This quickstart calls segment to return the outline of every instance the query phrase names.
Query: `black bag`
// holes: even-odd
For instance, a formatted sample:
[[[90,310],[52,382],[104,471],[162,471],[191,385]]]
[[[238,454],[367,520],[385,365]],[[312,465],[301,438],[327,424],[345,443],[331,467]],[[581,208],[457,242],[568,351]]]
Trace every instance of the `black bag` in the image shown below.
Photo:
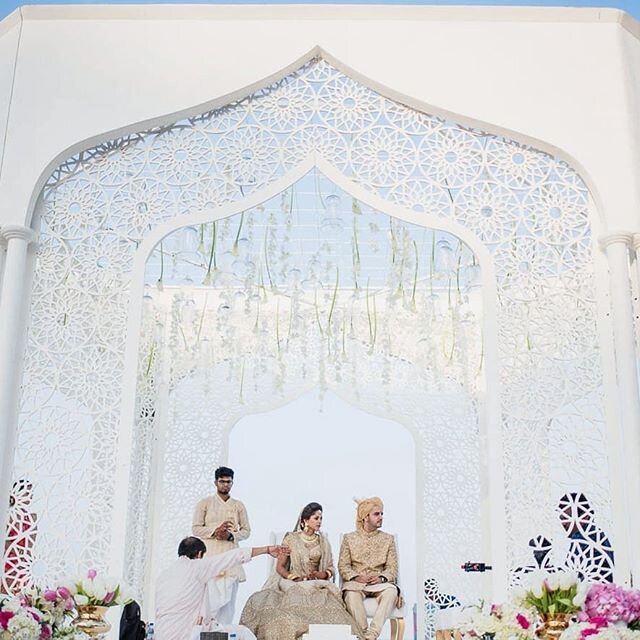
[[[221,632],[218,631],[214,632],[200,632],[200,640],[228,640],[228,632]]]
[[[145,624],[141,619],[141,614],[140,607],[137,602],[133,601],[124,606],[120,621],[119,640],[144,640],[146,636],[146,629]]]

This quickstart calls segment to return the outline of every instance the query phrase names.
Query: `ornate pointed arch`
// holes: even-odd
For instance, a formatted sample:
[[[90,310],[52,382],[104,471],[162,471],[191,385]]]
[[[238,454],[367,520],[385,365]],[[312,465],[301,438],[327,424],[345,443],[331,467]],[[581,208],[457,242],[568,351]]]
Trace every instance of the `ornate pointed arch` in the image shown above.
[[[145,304],[141,336],[136,421],[126,549],[127,578],[140,592],[144,581],[149,590],[155,573],[165,565],[191,516],[191,507],[210,486],[210,466],[226,462],[225,445],[230,428],[240,417],[265,411],[314,387],[331,389],[362,410],[403,424],[414,438],[419,469],[416,487],[420,542],[415,552],[417,569],[473,601],[481,596],[474,581],[460,580],[458,557],[483,556],[480,495],[487,484],[480,471],[478,414],[476,384],[483,371],[479,319],[467,314],[454,337],[450,330],[446,283],[429,286],[434,245],[445,247],[460,258],[459,286],[480,294],[477,258],[468,245],[448,232],[423,226],[427,223],[439,226],[439,219],[394,208],[342,180],[324,166],[322,173],[316,168],[294,180],[274,197],[225,217],[230,211],[218,211],[213,222],[203,212],[163,237],[163,250],[156,246],[147,263]],[[159,272],[198,227],[217,275],[213,279],[205,263],[195,268],[191,260],[164,281],[162,292],[156,289]],[[335,243],[336,269],[329,274],[333,288],[338,270],[340,283],[328,317],[322,289],[306,278],[307,267],[326,243]],[[395,248],[411,279],[402,278],[402,286],[414,291],[404,303],[386,298],[387,261],[376,257],[393,253],[389,232],[410,248],[410,256]],[[351,248],[344,252],[344,222],[348,244],[357,236],[359,294],[353,278]],[[156,477],[144,460],[151,441],[164,441],[155,454]],[[188,281],[217,283],[194,297],[191,284],[183,291],[179,285],[186,276]],[[310,204],[322,209],[321,201],[342,201],[342,212],[310,210]],[[145,564],[146,531],[157,530],[149,563]],[[263,286],[256,270],[267,268],[275,284]],[[389,332],[384,317],[387,304],[398,330]],[[146,509],[150,492],[163,503],[161,508]],[[442,293],[443,308],[433,316],[435,292]],[[160,418],[140,409],[147,406],[165,407]],[[371,338],[371,327],[380,324],[379,339]],[[284,263],[277,257],[282,251],[293,256]],[[220,339],[203,328],[216,325]],[[234,238],[241,238],[232,263]],[[457,466],[457,456],[465,456],[464,469]],[[260,319],[260,338],[256,339],[256,320]],[[188,318],[200,318],[193,330]],[[290,212],[297,222],[289,228]],[[271,320],[282,315],[281,325]],[[427,298],[430,311],[423,315]]]
[[[212,210],[256,195],[307,159],[321,157],[347,180],[392,205],[454,221],[476,236],[492,257],[498,294],[496,314],[503,423],[508,553],[512,566],[524,562],[527,538],[551,527],[556,496],[575,487],[595,494],[601,522],[611,521],[602,400],[602,377],[597,335],[589,193],[581,178],[567,163],[532,146],[425,113],[387,97],[347,75],[316,52],[309,60],[263,87],[170,124],[132,132],[81,151],[59,165],[46,181],[36,212],[42,226],[34,283],[15,474],[34,483],[34,508],[42,513],[37,550],[44,577],[54,571],[61,556],[105,566],[111,554],[112,490],[116,468],[127,316],[133,260],[138,246],[156,226],[196,211]],[[550,426],[563,435],[560,444],[576,439],[570,425],[582,424],[578,446],[589,446],[591,464],[574,469],[570,477],[556,477],[550,465]],[[55,422],[56,446],[39,435]],[[51,470],[47,461],[54,452],[67,463]],[[79,505],[76,486],[85,486],[83,505]],[[539,477],[549,478],[541,490]]]

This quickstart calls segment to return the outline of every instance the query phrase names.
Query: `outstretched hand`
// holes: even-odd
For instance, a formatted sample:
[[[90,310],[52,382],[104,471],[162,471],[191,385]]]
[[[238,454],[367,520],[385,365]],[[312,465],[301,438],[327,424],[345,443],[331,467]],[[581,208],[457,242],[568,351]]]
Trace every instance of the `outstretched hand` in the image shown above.
[[[289,547],[282,545],[273,545],[268,547],[268,554],[275,558],[290,556],[290,551]]]

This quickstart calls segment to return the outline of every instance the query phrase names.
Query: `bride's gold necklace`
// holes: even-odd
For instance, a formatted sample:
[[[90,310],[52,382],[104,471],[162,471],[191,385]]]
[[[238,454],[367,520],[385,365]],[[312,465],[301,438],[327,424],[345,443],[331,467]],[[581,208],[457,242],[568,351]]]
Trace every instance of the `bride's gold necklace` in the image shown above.
[[[303,530],[300,533],[302,540],[306,542],[311,542],[316,541],[317,537],[316,533],[312,533],[311,535],[306,534]]]

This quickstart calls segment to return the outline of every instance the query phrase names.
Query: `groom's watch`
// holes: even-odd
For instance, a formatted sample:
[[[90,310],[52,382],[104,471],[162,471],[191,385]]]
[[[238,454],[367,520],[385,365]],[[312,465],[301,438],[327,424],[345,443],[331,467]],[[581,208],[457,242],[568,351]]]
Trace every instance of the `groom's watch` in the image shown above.
[[[227,541],[231,541],[232,542],[234,541],[234,537],[232,533],[230,532],[228,532],[227,539]]]
[[[384,576],[380,575],[379,578],[381,582],[386,583],[388,582],[388,579]]]

